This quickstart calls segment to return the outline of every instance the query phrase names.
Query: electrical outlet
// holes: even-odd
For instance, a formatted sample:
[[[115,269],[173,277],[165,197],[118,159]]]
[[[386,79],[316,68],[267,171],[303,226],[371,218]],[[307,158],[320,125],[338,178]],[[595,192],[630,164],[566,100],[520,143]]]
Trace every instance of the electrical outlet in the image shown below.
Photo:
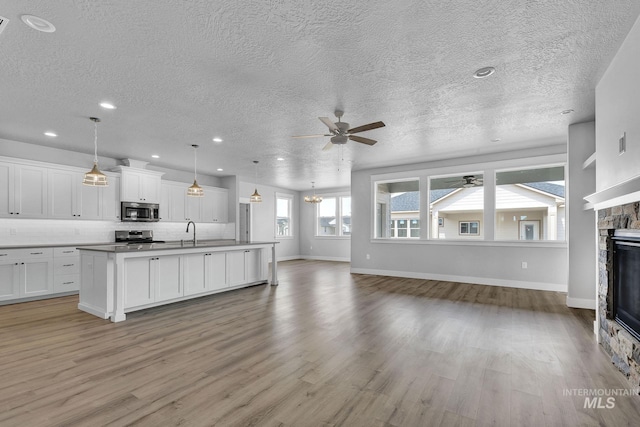
[[[527,269],[528,267],[528,263],[525,261],[524,260],[521,264],[522,269]]]
[[[625,153],[626,151],[626,132],[623,132],[623,133],[619,140],[619,155],[621,155]]]
[[[11,228],[10,231],[10,235],[17,235],[17,229],[13,228]]]
[[[370,254],[366,254],[366,259],[369,260],[370,260]]]

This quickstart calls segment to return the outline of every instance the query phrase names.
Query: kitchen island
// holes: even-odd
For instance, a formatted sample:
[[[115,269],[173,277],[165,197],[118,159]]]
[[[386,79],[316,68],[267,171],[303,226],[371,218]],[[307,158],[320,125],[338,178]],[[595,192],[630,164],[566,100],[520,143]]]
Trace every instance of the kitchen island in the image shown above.
[[[268,282],[268,249],[271,249],[271,285],[277,285],[277,267],[275,246],[278,242],[255,242],[228,240],[210,240],[195,242],[189,241],[119,245],[80,246],[80,276],[79,309],[104,319],[110,318],[113,323],[126,320],[126,313],[189,299]]]

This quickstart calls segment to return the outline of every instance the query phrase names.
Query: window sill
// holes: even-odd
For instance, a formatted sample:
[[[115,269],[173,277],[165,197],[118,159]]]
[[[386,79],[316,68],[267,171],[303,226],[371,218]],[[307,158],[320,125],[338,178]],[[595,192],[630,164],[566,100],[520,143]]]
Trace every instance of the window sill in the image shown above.
[[[351,236],[314,236],[315,239],[328,240],[350,240]]]
[[[376,238],[369,241],[374,244],[398,244],[421,245],[435,245],[464,246],[497,247],[524,247],[547,248],[567,248],[567,241],[499,241],[477,240],[463,240],[459,239],[439,240],[428,240],[412,239],[408,238],[404,239],[382,239]]]
[[[294,236],[275,236],[274,238],[277,240],[290,240],[294,239]]]

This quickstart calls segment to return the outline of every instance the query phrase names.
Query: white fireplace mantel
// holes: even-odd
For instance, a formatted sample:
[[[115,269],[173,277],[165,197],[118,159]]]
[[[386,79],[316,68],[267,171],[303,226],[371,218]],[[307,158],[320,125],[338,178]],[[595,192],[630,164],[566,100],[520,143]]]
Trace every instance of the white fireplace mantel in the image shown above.
[[[617,206],[640,201],[640,175],[639,175],[632,178],[605,189],[594,193],[585,197],[584,198],[594,210],[600,210],[606,208]]]

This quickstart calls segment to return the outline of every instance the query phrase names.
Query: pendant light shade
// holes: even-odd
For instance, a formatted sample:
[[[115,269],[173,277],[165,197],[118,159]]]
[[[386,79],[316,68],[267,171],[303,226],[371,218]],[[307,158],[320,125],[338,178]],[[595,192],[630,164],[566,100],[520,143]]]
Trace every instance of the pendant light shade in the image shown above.
[[[308,195],[304,197],[304,201],[308,203],[316,204],[322,202],[322,197],[315,194],[314,186],[314,182],[312,182],[313,195],[311,196]]]
[[[199,146],[195,144],[191,144],[194,149],[194,181],[192,185],[188,188],[187,192],[187,196],[194,197],[203,197],[204,193],[203,189],[197,184],[197,158],[196,151]]]
[[[253,162],[255,166],[255,176],[256,174],[255,184],[256,186],[254,192],[250,197],[250,202],[257,203],[263,202],[262,201],[262,196],[258,193],[257,186],[257,178],[258,174],[257,170],[257,166],[259,162],[255,159]]]
[[[97,124],[101,119],[94,117],[89,118],[94,122],[94,161],[93,168],[88,172],[84,174],[83,183],[84,185],[93,186],[108,186],[107,176],[102,173],[98,168],[97,149]]]

